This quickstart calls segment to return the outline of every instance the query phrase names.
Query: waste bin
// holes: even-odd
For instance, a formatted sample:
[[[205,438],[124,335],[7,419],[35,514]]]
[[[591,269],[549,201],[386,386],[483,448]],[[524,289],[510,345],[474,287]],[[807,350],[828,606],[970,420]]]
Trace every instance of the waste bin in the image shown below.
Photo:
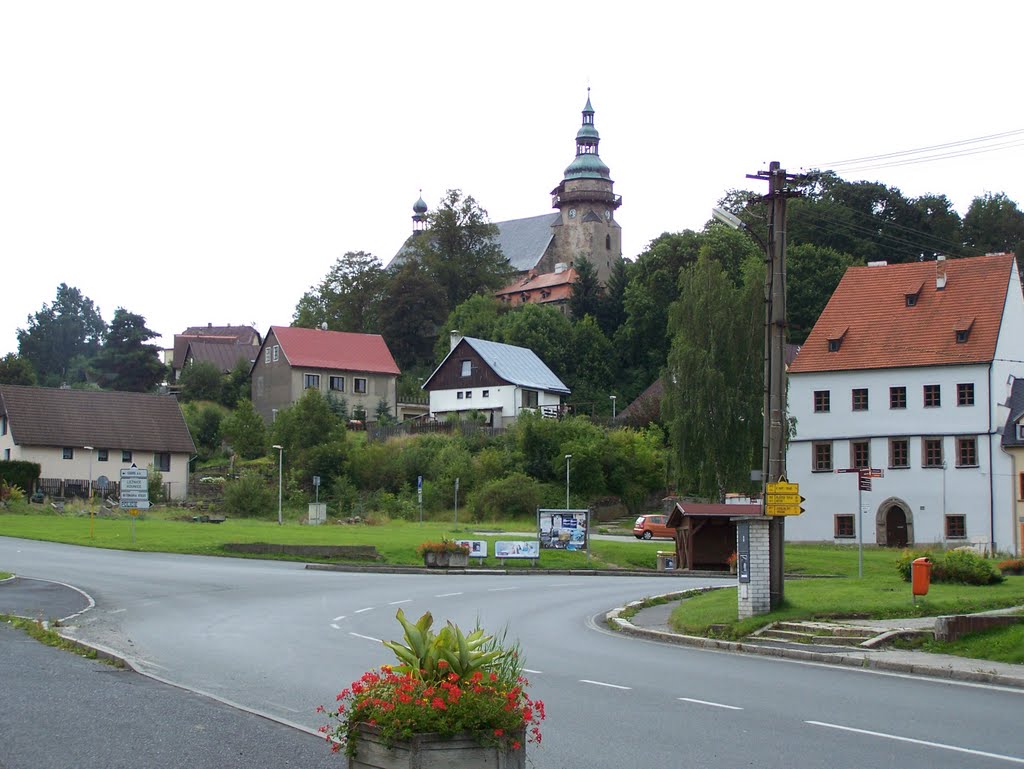
[[[912,594],[915,596],[927,594],[929,589],[932,563],[927,557],[921,557],[912,561],[911,568]]]
[[[657,570],[672,570],[676,568],[675,561],[675,553],[672,551],[657,551]]]

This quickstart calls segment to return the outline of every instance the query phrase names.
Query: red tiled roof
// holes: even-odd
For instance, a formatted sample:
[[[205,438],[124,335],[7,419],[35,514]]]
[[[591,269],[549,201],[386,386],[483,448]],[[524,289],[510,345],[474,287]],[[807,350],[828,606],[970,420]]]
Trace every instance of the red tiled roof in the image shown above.
[[[521,297],[520,302],[539,304],[543,303],[568,300],[572,292],[572,285],[577,281],[577,272],[573,267],[561,272],[544,273],[539,275],[531,273],[495,292],[495,296],[506,301],[512,301],[517,294]]]
[[[401,373],[382,336],[374,334],[365,334],[293,327],[272,326],[267,336],[273,335],[291,366],[400,375]]]
[[[190,327],[180,334],[174,335],[173,366],[178,369],[182,366],[189,341],[200,339],[204,341],[213,343],[259,345],[261,340],[258,333],[254,328],[247,326],[215,326],[211,324],[206,326],[196,326]]]
[[[758,516],[762,514],[762,507],[760,503],[737,503],[733,504],[715,503],[687,503],[679,502],[675,505],[682,515],[693,516]]]
[[[849,267],[789,370],[793,373],[938,365],[982,363],[993,359],[1014,262],[1013,253],[885,266]],[[945,264],[946,283],[942,291],[936,288],[936,269]],[[969,331],[966,342],[957,343],[957,331]],[[915,305],[907,306],[908,293],[918,293]],[[829,352],[830,340],[839,342],[839,350]]]

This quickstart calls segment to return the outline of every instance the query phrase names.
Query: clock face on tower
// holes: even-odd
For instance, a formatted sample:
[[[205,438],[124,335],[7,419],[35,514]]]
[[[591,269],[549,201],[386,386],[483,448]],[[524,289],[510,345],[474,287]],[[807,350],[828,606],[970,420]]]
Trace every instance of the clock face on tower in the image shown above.
[[[570,219],[571,219],[575,218],[577,213],[575,208],[570,208],[568,212],[568,215]]]

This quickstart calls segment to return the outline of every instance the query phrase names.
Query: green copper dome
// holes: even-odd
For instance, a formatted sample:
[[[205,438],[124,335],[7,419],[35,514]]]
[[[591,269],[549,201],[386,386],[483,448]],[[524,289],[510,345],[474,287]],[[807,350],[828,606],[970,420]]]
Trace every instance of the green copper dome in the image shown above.
[[[564,180],[587,178],[610,180],[610,168],[598,157],[599,134],[594,124],[594,111],[590,100],[588,87],[588,95],[586,104],[582,113],[582,124],[576,135],[576,159],[565,169]]]
[[[596,178],[603,179],[610,179],[610,169],[600,158],[597,154],[579,154],[574,160],[565,170],[564,179]]]
[[[428,210],[428,206],[426,202],[422,199],[422,196],[420,196],[413,206],[414,213],[419,214],[425,214]]]

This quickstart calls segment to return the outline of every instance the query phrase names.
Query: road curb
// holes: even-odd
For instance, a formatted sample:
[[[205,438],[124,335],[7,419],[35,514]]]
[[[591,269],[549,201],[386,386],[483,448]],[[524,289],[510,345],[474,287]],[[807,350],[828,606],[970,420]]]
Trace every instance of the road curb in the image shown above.
[[[362,565],[339,564],[305,563],[305,569],[319,571],[392,573],[399,574],[462,575],[483,575],[542,576],[561,575],[584,576],[645,577],[672,577],[682,579],[692,579],[727,578],[734,576],[726,572],[700,572],[640,570],[590,569],[567,569],[529,568],[516,569],[475,567],[457,568],[431,568],[410,566]]]
[[[625,610],[649,603],[649,601],[639,601],[606,612],[605,618],[609,625],[625,634],[633,637],[699,648],[813,662],[852,668],[911,674],[941,679],[996,685],[1024,690],[1024,670],[1020,677],[1008,676],[992,671],[969,671],[929,663],[919,664],[881,658],[872,659],[864,654],[831,654],[769,646],[686,635],[636,626],[619,615]],[[681,596],[704,591],[685,591]],[[676,594],[669,594],[658,598],[673,598]]]

